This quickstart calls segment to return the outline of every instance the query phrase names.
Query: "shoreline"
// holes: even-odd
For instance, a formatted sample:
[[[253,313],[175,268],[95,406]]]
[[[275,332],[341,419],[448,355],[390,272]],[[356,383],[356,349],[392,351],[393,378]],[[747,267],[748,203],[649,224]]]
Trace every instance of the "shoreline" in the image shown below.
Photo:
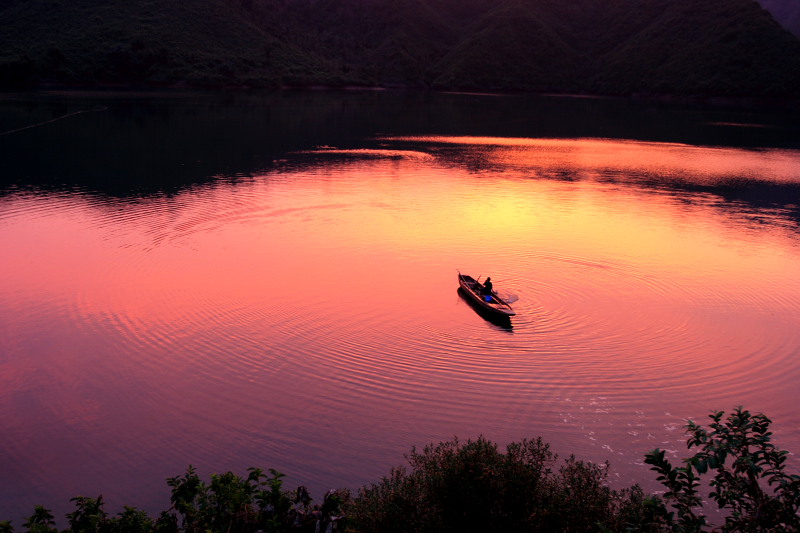
[[[375,93],[392,92],[426,93],[483,97],[543,97],[547,98],[648,101],[667,104],[701,105],[705,107],[721,107],[800,110],[800,96],[793,98],[783,98],[756,96],[696,95],[633,92],[627,94],[564,92],[565,93],[482,89],[437,88],[396,85],[340,85],[318,84],[298,85],[284,84],[272,87],[242,84],[209,85],[179,82],[170,84],[126,84],[122,83],[72,84],[43,83],[26,87],[0,88],[0,96],[13,94],[48,93],[56,94],[99,93],[137,94],[144,96],[150,94],[176,94],[182,92],[259,92],[270,93],[293,92],[354,92]]]

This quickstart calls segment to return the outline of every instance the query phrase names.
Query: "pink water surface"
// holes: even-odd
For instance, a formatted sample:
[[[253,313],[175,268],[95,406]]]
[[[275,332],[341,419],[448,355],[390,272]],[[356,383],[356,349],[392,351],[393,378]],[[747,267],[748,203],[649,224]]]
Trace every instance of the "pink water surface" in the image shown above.
[[[113,513],[125,503],[156,512],[170,507],[166,480],[193,464],[204,474],[257,466],[286,472],[288,485],[307,484],[318,498],[329,487],[356,487],[378,480],[416,444],[483,435],[501,445],[541,435],[559,454],[612,463],[612,483],[658,488],[642,459],[647,451],[660,446],[675,456],[686,455],[682,426],[689,419],[741,405],[772,417],[778,447],[800,451],[800,326],[800,240],[795,205],[757,206],[723,197],[712,187],[745,182],[785,184],[800,181],[800,153],[787,150],[760,151],[596,139],[551,140],[444,137],[386,137],[384,150],[322,149],[295,155],[303,163],[245,178],[225,179],[172,194],[120,200],[80,191],[18,191],[0,200],[0,519],[28,516],[37,502],[64,513],[72,496],[103,494]],[[489,275],[518,312],[509,328],[484,320],[457,294],[456,269],[476,277]]]

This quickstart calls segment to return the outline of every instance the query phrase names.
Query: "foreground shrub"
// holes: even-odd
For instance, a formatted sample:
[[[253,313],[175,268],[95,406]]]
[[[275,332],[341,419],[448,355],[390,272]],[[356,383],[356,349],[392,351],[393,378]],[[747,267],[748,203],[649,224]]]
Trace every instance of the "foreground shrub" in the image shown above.
[[[608,466],[583,462],[570,457],[555,471],[557,457],[541,439],[527,440],[509,445],[505,453],[498,452],[496,444],[481,438],[461,444],[457,439],[426,447],[420,454],[415,448],[408,457],[411,470],[396,468],[378,484],[363,488],[347,508],[350,530],[358,532],[529,532],[654,531],[664,530],[665,522],[659,510],[659,500],[646,498],[639,487],[617,492],[606,486]]]
[[[196,533],[219,532],[228,533],[261,531],[265,533],[273,533],[293,531],[336,531],[341,514],[339,507],[350,494],[345,491],[332,491],[327,494],[321,506],[312,506],[310,496],[302,485],[293,494],[282,489],[282,474],[270,468],[268,476],[260,469],[251,468],[249,476],[245,479],[230,472],[212,475],[210,484],[206,485],[190,466],[185,476],[167,479],[172,489],[172,507],[169,512],[164,512],[156,525],[158,533]]]
[[[324,532],[333,533],[343,530],[339,525],[343,516],[340,509],[349,496],[348,491],[331,491],[325,496],[322,505],[314,505],[306,489],[302,486],[292,493],[282,488],[283,474],[271,469],[269,476],[260,469],[250,469],[248,477],[243,478],[230,472],[211,475],[211,483],[205,483],[190,465],[185,475],[166,480],[172,489],[171,500],[172,506],[154,521],[143,511],[127,506],[116,517],[110,517],[103,509],[103,496],[97,498],[79,497],[72,499],[77,509],[67,515],[69,526],[63,533],[241,533]],[[27,533],[58,533],[52,513],[42,506],[36,506],[35,513],[22,525]],[[10,522],[0,522],[0,533],[15,533]]]

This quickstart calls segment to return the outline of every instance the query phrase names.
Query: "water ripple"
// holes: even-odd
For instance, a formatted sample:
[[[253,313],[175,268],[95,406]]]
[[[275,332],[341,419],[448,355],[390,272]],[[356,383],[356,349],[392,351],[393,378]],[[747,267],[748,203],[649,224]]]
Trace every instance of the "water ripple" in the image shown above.
[[[330,449],[340,450],[336,468],[358,470],[361,460],[380,472],[412,444],[483,433],[502,442],[541,435],[560,447],[598,460],[620,456],[627,473],[639,472],[642,450],[663,443],[677,450],[684,418],[743,403],[789,421],[788,438],[797,441],[792,396],[798,376],[800,257],[796,233],[774,224],[754,225],[749,214],[729,205],[722,214],[715,194],[636,189],[628,183],[557,181],[457,170],[428,157],[351,153],[332,167],[287,170],[242,181],[223,180],[176,195],[120,200],[79,193],[18,193],[0,199],[0,236],[12,252],[0,262],[7,283],[0,288],[0,358],[4,426],[19,444],[8,455],[31,466],[50,451],[33,420],[42,420],[76,456],[89,458],[103,448],[103,464],[125,469],[157,460],[159,468],[184,468],[187,460],[212,470],[230,463],[295,468],[305,480],[327,466]],[[491,273],[498,290],[512,297],[517,314],[508,325],[486,320],[458,294],[455,267],[473,275]],[[39,471],[30,477],[40,484],[46,476]]]

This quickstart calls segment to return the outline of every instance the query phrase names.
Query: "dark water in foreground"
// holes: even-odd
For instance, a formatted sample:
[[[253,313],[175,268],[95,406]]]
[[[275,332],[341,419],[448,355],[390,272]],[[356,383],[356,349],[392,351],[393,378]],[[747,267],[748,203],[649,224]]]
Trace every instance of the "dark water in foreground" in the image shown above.
[[[793,113],[695,107],[614,100],[379,93],[196,94],[192,93],[3,95],[0,99],[0,249],[0,519],[13,518],[17,527],[38,502],[64,514],[72,496],[103,494],[112,513],[127,503],[155,512],[170,506],[165,479],[194,464],[202,474],[258,466],[287,472],[288,485],[307,484],[318,498],[328,487],[354,487],[378,480],[416,444],[482,435],[501,444],[541,435],[559,454],[612,463],[612,484],[656,486],[641,458],[654,446],[685,456],[684,421],[741,405],[772,417],[778,447],[800,451],[800,394],[800,136]],[[456,270],[493,279],[519,312],[508,327],[481,318],[456,292]]]

